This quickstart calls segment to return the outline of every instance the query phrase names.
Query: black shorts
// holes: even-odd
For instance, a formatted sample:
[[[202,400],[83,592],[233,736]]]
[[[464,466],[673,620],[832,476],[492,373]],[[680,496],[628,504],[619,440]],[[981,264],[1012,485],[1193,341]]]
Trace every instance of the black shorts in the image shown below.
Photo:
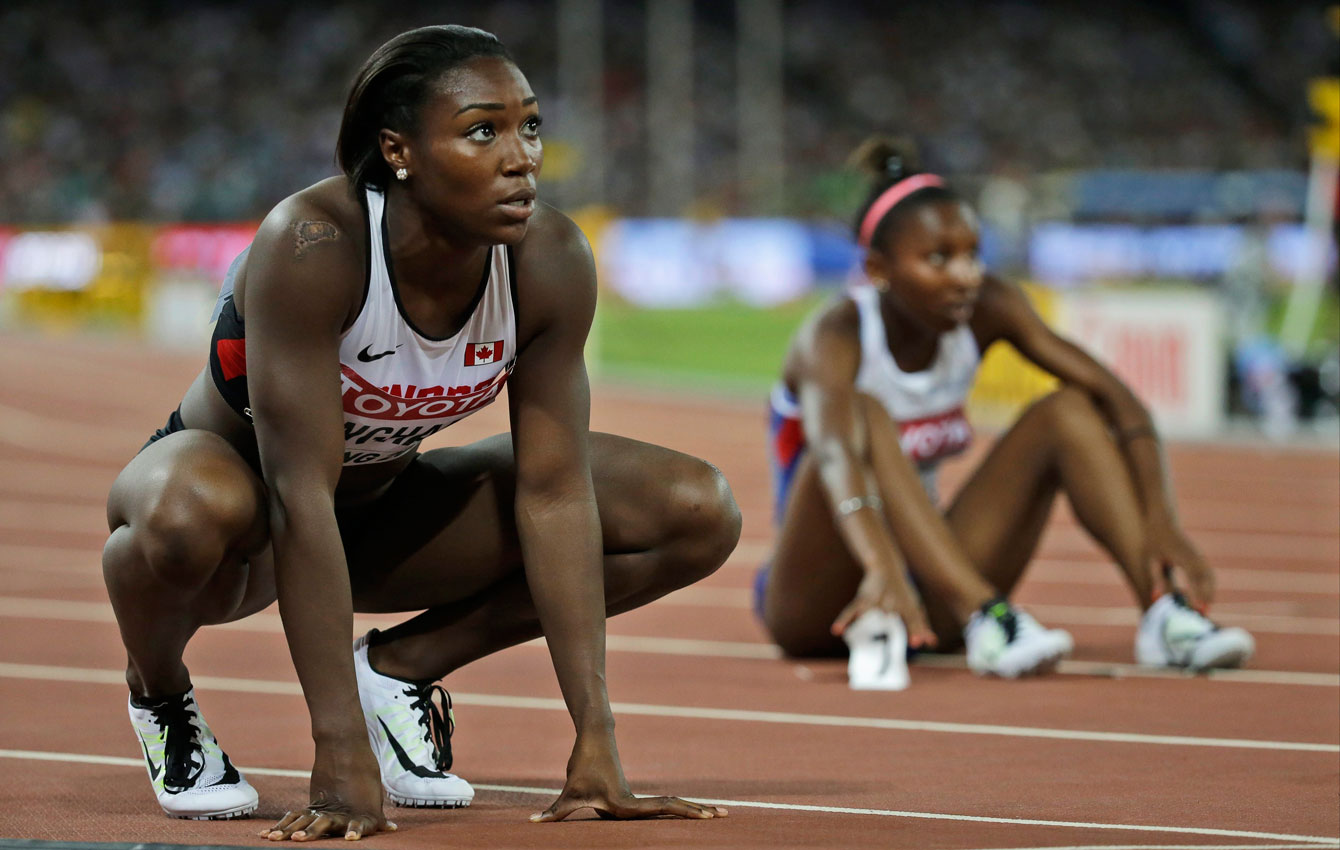
[[[185,430],[184,424],[180,414],[180,406],[171,412],[164,426],[156,430],[141,448],[139,451],[141,452],[150,445],[170,434]]]
[[[436,500],[426,504],[414,495],[437,478],[437,472],[417,456],[397,477],[386,491],[370,501],[349,505],[336,505],[335,514],[341,537],[347,551],[365,546],[366,537],[382,541],[376,544],[378,551],[387,550],[393,561],[409,556],[440,530],[440,523],[434,521],[441,508],[435,508]],[[139,451],[169,435],[186,429],[179,408],[171,412],[164,426],[156,430]],[[398,528],[401,539],[392,544],[380,538],[380,530],[384,528]]]

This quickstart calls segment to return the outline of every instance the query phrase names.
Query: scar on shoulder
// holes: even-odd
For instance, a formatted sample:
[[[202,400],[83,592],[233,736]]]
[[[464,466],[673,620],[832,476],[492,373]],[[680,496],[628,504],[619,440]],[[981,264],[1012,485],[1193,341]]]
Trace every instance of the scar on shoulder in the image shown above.
[[[339,231],[332,223],[324,221],[302,221],[295,224],[293,228],[295,235],[295,258],[300,259],[311,249],[322,243],[338,239]]]

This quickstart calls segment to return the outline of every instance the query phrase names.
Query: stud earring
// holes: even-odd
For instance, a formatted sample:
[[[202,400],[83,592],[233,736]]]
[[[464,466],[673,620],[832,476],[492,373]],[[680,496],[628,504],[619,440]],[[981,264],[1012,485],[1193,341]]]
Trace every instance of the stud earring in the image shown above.
[[[407,168],[401,167],[396,170],[395,175],[398,180],[404,181],[408,178],[409,174]]]

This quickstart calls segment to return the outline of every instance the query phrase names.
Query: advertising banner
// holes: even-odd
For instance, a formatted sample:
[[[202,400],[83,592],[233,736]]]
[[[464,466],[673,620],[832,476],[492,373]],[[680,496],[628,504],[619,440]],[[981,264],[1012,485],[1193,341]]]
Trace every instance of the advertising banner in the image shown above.
[[[1150,409],[1161,432],[1173,436],[1205,436],[1214,433],[1222,424],[1225,408],[1226,366],[1221,339],[1223,328],[1222,308],[1211,294],[1196,290],[1067,292],[1061,304],[1060,327],[1065,335],[1088,351],[1121,378]]]

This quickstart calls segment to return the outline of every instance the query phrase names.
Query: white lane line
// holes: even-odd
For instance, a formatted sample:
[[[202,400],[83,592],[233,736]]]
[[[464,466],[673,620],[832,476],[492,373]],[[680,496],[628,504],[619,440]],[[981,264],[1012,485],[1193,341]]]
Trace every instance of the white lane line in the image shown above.
[[[1306,634],[1340,636],[1340,619],[1234,611],[1230,605],[1222,605],[1212,612],[1216,621],[1223,625],[1239,626],[1259,633]],[[1067,606],[1030,603],[1023,607],[1046,623],[1060,625],[1104,625],[1137,626],[1141,615],[1133,606]],[[667,595],[654,604],[747,609],[752,608],[752,591],[747,589],[692,586]],[[1292,603],[1278,603],[1286,607]]]
[[[1214,570],[1220,589],[1243,590],[1260,590],[1282,593],[1340,596],[1340,574],[1303,570],[1251,569],[1220,566]],[[1089,561],[1043,556],[1037,558],[1025,578],[1027,584],[1063,584],[1124,586],[1115,567],[1096,560]],[[0,568],[24,569],[23,562],[42,558],[50,553],[60,553],[87,560],[90,575],[100,575],[98,569],[101,547],[61,547],[0,542]],[[755,570],[771,556],[771,544],[764,540],[745,539],[741,541],[723,567],[734,569]],[[747,608],[749,590],[735,589],[739,594]],[[22,530],[29,530],[29,526],[20,523]],[[735,603],[721,607],[737,607]]]
[[[1093,742],[1297,752],[1340,753],[1340,745],[1318,743],[1076,730],[1035,727],[961,723],[739,709],[615,702],[610,705],[617,714],[845,728],[857,728]],[[125,686],[125,671],[0,662],[0,677]],[[568,712],[563,699],[459,692],[453,693],[454,705]],[[300,695],[302,691],[296,682],[208,676],[193,676],[194,684],[203,688],[237,692]]]
[[[1211,530],[1190,528],[1187,533],[1194,543],[1205,552],[1211,562],[1221,558],[1253,559],[1268,562],[1281,558],[1321,562],[1334,565],[1340,557],[1340,544],[1336,540],[1333,530],[1318,534],[1286,534],[1252,531]],[[1094,545],[1081,529],[1052,526],[1043,541],[1045,548],[1060,555],[1088,551]]]
[[[1340,574],[1305,571],[1216,567],[1214,571],[1219,589],[1271,591],[1277,593],[1290,593],[1340,596]],[[1036,559],[1025,577],[1025,583],[1105,585],[1125,587],[1115,567],[1098,561],[1084,562],[1041,557]]]
[[[1067,660],[1060,663],[1056,672],[1064,674],[1110,678],[1205,679],[1240,683],[1340,687],[1340,675],[1325,673],[1250,670],[1215,670],[1199,673],[1175,669],[1150,668],[1128,663]],[[966,660],[962,655],[923,653],[910,662],[915,666],[960,669],[967,669]]]
[[[1200,674],[1144,667],[1132,664],[1067,660],[1062,662],[1055,672],[1062,675],[1098,676],[1109,678],[1207,679],[1219,682],[1270,685],[1340,687],[1340,674],[1258,670],[1221,670]],[[779,660],[784,656],[774,644],[765,643],[608,634],[607,651],[651,654],[763,660]],[[116,622],[111,607],[106,603],[53,600],[18,597],[0,597],[0,617],[106,623]],[[241,632],[283,634],[282,621],[277,614],[262,612],[241,620],[208,627],[212,629]],[[913,661],[913,665],[967,669],[961,655],[922,654]],[[413,611],[397,617],[356,614],[356,629],[388,628],[406,619]],[[536,639],[524,645],[543,648],[543,639]]]
[[[1071,546],[1043,545],[1025,576],[1025,582],[1096,584],[1124,586],[1116,567],[1108,562],[1096,548],[1077,551]],[[1215,566],[1215,573],[1221,588],[1326,594],[1340,595],[1340,575],[1333,571],[1270,569]],[[725,565],[729,568],[746,569],[752,572],[772,558],[772,542],[767,538],[750,538],[740,541]],[[1056,570],[1073,571],[1074,575],[1056,574]],[[1332,568],[1337,558],[1325,559]],[[1197,540],[1200,533],[1192,531],[1191,536]],[[1092,558],[1075,557],[1092,553]],[[1273,562],[1276,558],[1267,558],[1266,563]]]
[[[774,644],[696,639],[607,635],[606,650],[657,654],[754,659],[779,659],[782,654]],[[103,603],[0,596],[0,617],[104,623],[115,623],[115,616],[110,604]],[[211,626],[207,628],[230,631],[283,634],[282,621],[278,614],[262,612],[240,620]],[[391,617],[384,615],[355,615],[356,628],[389,628],[418,612],[407,612],[403,615]],[[543,639],[529,640],[528,645],[543,646]]]
[[[754,808],[826,814],[864,815],[1011,825],[1062,827],[1093,830],[1116,830],[1216,836],[1307,843],[1290,846],[1306,848],[1328,847],[1340,841],[1331,837],[1282,834],[1197,827],[1183,827],[1156,825],[1116,824],[980,816],[970,815],[754,801],[697,798],[689,797],[694,802],[738,808]],[[143,769],[141,759],[54,752],[0,749],[0,758],[37,761],[91,764]],[[477,790],[556,797],[562,789],[471,783]],[[311,775],[307,770],[239,766],[239,770],[256,775],[306,779]],[[1234,850],[1233,846],[1213,845],[1193,845],[1197,848],[1215,848],[1219,850]],[[1246,850],[1263,847],[1258,844],[1237,847]],[[1049,850],[1085,850],[1085,848],[1049,848]],[[1100,850],[1115,850],[1111,845],[1102,845]]]
[[[0,596],[0,616],[99,622],[115,622],[111,604],[41,598]],[[702,654],[735,657],[778,658],[780,653],[769,645],[722,641],[698,641],[669,638],[628,638],[625,646],[610,646],[631,651],[664,651],[671,654],[692,654],[687,647],[702,646]],[[1340,619],[1233,613],[1215,617],[1223,625],[1241,626],[1258,633],[1340,636]],[[1110,625],[1135,627],[1139,621],[1138,611],[1127,607],[1028,605],[1027,609],[1044,622],[1056,625],[1103,626]],[[749,607],[750,591],[727,588],[698,587],[677,591],[651,604],[659,606],[714,607],[745,609]],[[215,627],[238,631],[283,631],[277,614],[261,614]],[[373,625],[389,627],[405,618],[378,616]]]
[[[1334,618],[1285,616],[1239,613],[1215,609],[1211,611],[1211,616],[1222,625],[1232,625],[1263,633],[1340,635],[1340,619]],[[1029,604],[1023,606],[1040,620],[1049,624],[1082,625],[1106,625],[1137,626],[1141,616],[1133,606],[1111,607]]]

